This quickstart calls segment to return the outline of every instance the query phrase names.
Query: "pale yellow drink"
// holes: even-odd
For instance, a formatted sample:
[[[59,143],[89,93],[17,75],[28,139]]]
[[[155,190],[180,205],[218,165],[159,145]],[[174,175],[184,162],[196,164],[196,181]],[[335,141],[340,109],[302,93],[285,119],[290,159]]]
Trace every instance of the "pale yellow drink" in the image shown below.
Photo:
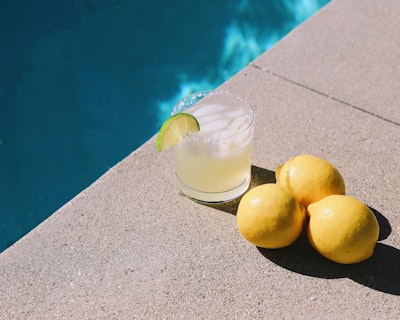
[[[174,111],[194,114],[200,125],[200,131],[185,138],[175,149],[175,167],[178,185],[183,193],[196,200],[207,202],[223,202],[237,198],[247,190],[250,182],[252,145],[254,114],[250,106],[242,99],[230,94],[224,93],[209,92],[205,93],[197,93],[196,98],[188,100]]]

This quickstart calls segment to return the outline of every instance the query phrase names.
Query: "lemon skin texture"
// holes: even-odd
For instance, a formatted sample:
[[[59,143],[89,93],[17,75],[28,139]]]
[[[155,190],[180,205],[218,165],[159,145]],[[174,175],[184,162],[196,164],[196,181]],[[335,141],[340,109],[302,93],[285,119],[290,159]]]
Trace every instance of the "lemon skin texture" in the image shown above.
[[[321,158],[311,155],[299,155],[289,160],[284,164],[276,168],[276,179],[277,183],[292,190],[300,204],[306,207],[311,203],[318,201],[331,194],[345,194],[345,183],[343,178],[339,171],[329,162]]]
[[[374,214],[368,207],[358,200],[352,197],[343,195],[331,195],[315,203],[310,204],[307,209],[310,218],[307,229],[307,235],[311,246],[323,256],[335,262],[343,264],[351,264],[360,262],[370,258],[373,254],[379,235],[379,224]]]
[[[271,249],[282,248],[290,245],[298,238],[302,231],[306,214],[305,209],[299,204],[290,190],[284,187],[274,184],[264,184],[256,187],[247,192],[242,198],[239,204],[237,214],[237,222],[238,228],[242,236],[248,241],[256,246]]]

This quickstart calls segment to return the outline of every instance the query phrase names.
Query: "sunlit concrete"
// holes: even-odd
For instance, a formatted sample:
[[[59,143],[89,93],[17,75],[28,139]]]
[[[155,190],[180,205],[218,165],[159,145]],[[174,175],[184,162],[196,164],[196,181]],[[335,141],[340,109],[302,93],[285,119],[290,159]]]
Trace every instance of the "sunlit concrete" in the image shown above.
[[[400,319],[400,214],[399,210],[400,178],[398,162],[400,158],[400,87],[399,66],[400,2],[396,0],[335,0],[223,85],[223,89],[242,95],[255,107],[256,119],[253,177],[256,183],[272,182],[275,167],[294,155],[305,153],[315,154],[332,162],[343,174],[349,194],[358,198],[372,208],[377,216],[381,227],[380,239],[372,258],[361,264],[345,266],[328,262],[315,253],[303,237],[290,248],[279,250],[261,250],[243,240],[237,230],[234,206],[214,208],[195,203],[179,195],[175,186],[171,153],[158,154],[154,147],[154,137],[119,163],[21,240],[0,255],[0,319],[323,319]]]

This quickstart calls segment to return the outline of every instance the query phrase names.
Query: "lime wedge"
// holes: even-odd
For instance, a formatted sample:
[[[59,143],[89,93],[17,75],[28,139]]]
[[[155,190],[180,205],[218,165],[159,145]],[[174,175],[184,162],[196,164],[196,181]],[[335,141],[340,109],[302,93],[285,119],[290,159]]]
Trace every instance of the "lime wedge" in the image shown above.
[[[197,120],[193,115],[185,113],[177,113],[166,120],[161,127],[158,134],[156,141],[156,149],[161,152],[177,144],[181,141],[182,137],[191,132],[197,132],[201,129]]]

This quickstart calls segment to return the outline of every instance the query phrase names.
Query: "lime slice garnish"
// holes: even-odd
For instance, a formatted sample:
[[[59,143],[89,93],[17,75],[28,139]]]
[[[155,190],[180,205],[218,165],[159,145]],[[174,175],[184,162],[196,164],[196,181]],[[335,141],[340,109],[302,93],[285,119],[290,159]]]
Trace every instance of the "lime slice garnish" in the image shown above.
[[[183,137],[187,134],[191,132],[197,132],[201,129],[197,120],[193,115],[185,113],[177,113],[166,120],[161,127],[158,134],[156,141],[156,147],[159,152],[163,151],[179,143]]]

